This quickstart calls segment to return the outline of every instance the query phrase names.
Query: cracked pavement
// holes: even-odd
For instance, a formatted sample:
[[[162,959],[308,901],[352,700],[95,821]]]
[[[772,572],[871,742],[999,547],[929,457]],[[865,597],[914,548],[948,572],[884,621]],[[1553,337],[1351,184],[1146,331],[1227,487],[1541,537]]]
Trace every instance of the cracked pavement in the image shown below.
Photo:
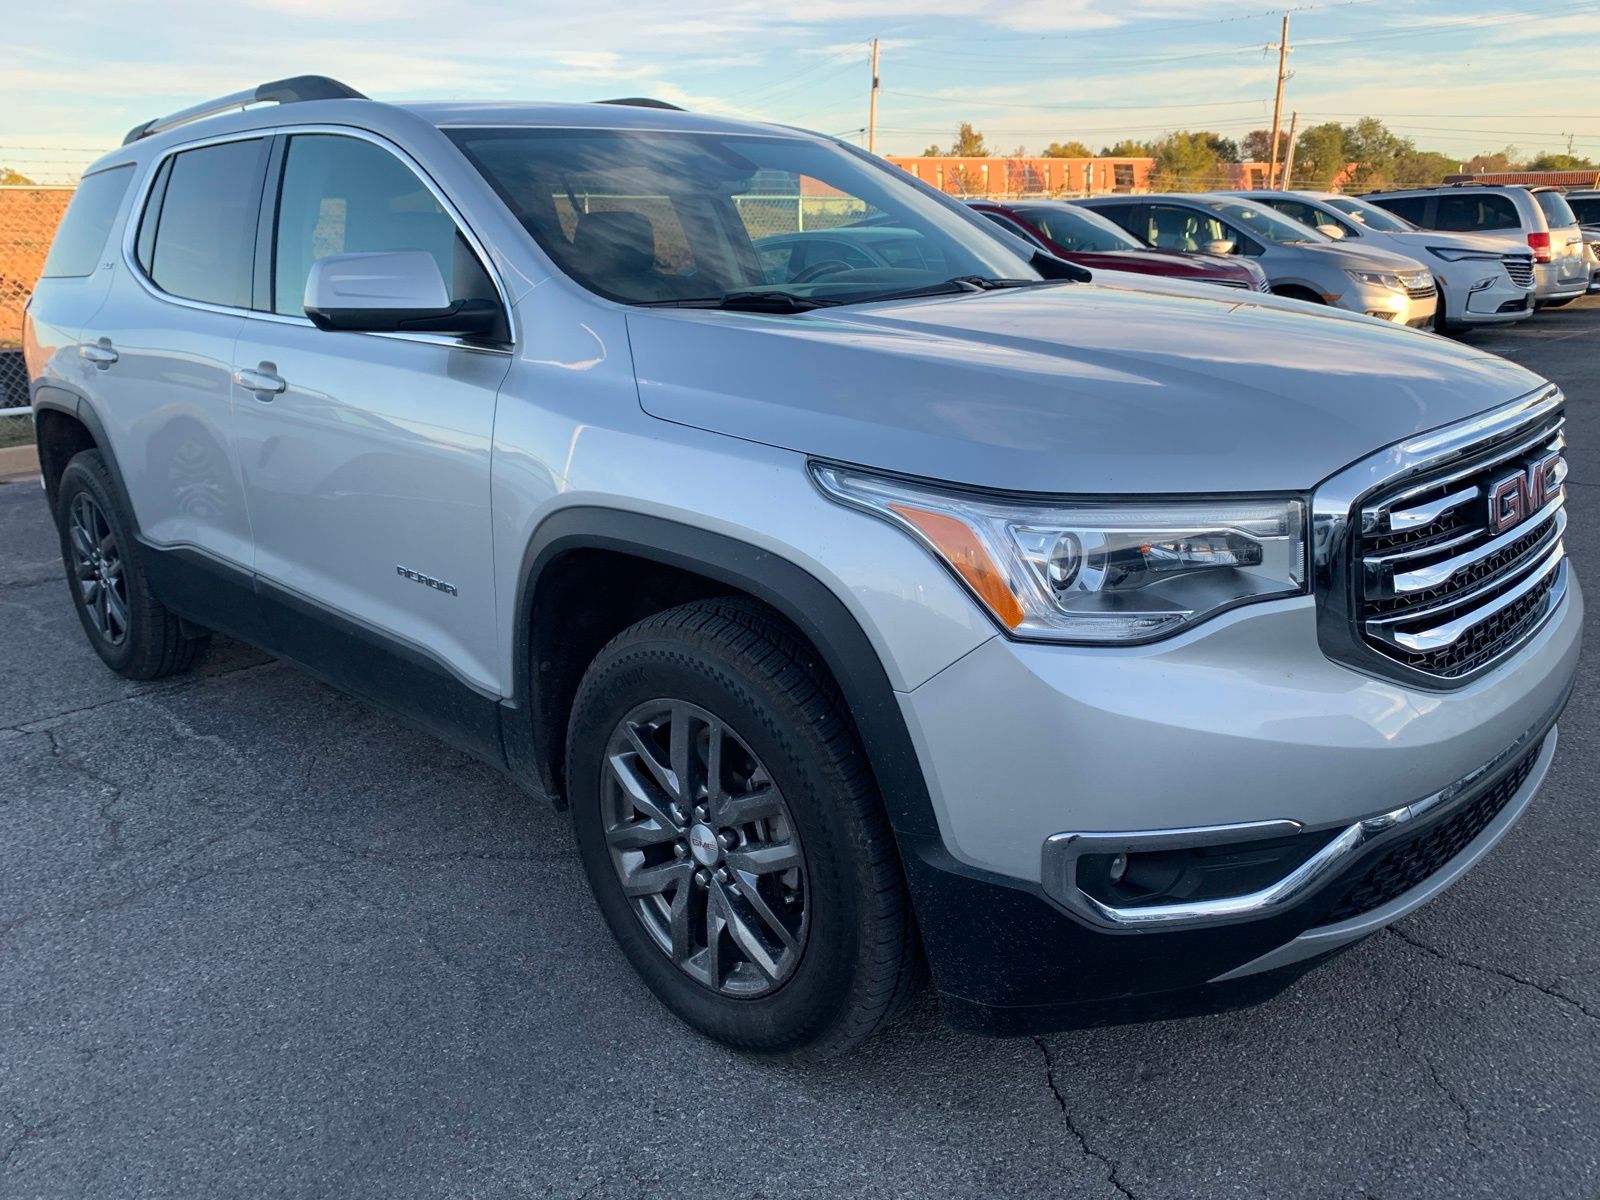
[[[1546,789],[1504,843],[1448,894],[1256,1009],[1188,1021],[1009,1040],[976,1039],[945,1030],[932,999],[846,1061],[802,1069],[755,1063],[699,1039],[674,1022],[632,976],[595,913],[563,820],[472,760],[246,647],[219,642],[196,675],[148,685],[118,680],[89,651],[71,611],[44,505],[34,486],[0,486],[0,1197],[665,1197],[694,1194],[1129,1198],[1592,1197],[1600,1193],[1599,712],[1591,647]],[[1600,555],[1600,302],[1592,300],[1474,340],[1560,382],[1571,400],[1571,553],[1594,592]]]

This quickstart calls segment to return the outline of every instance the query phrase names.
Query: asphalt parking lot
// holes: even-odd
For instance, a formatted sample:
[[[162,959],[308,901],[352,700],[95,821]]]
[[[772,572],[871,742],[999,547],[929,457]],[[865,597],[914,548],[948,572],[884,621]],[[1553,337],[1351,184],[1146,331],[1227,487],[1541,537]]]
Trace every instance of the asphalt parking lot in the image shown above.
[[[1220,1017],[1018,1040],[986,1040],[948,1032],[932,999],[847,1061],[802,1069],[753,1062],[693,1036],[655,1003],[618,954],[592,905],[564,820],[469,759],[239,644],[219,644],[196,677],[135,685],[109,674],[90,651],[71,611],[45,507],[36,485],[0,485],[0,1197],[402,1197],[799,1196],[1344,1197],[1592,1197],[1600,1193],[1600,698],[1592,644],[1548,783],[1525,819],[1484,863],[1436,903],[1322,968],[1267,1006]],[[1570,397],[1570,551],[1593,591],[1600,561],[1600,299],[1470,340],[1558,381]]]

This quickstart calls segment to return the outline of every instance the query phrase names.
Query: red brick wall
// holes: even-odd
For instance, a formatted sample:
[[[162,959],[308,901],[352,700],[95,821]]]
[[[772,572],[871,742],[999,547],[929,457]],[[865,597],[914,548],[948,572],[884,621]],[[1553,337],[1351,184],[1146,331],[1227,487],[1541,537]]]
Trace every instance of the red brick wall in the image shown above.
[[[20,344],[23,308],[38,278],[57,226],[75,189],[67,187],[0,186],[0,346]]]

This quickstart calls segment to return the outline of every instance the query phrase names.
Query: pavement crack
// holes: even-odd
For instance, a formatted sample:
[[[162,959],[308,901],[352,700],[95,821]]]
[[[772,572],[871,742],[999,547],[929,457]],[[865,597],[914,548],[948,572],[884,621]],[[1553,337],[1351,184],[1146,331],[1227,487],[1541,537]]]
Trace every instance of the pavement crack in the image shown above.
[[[1394,925],[1389,925],[1385,930],[1406,944],[1447,964],[1477,971],[1540,992],[1589,1020],[1600,1022],[1600,1014],[1579,1000],[1555,988],[1502,968],[1451,955],[1417,938]]]
[[[125,853],[122,838],[125,819],[113,811],[124,797],[120,786],[107,777],[93,770],[69,753],[53,727],[39,731],[48,739],[53,757],[65,767],[91,781],[101,789],[103,798],[97,810],[104,833],[107,846],[102,858],[116,858]]]
[[[280,665],[276,659],[177,681],[140,688],[110,699],[29,719],[19,723],[0,727],[0,732],[38,733],[67,719],[154,696],[182,693],[202,687],[208,683],[268,667]]]
[[[1390,1022],[1393,1030],[1396,1049],[1401,1056],[1410,1055],[1418,1060],[1425,1069],[1435,1090],[1445,1097],[1459,1115],[1463,1132],[1469,1143],[1481,1154],[1487,1153],[1478,1140],[1472,1110],[1442,1075],[1434,1059],[1422,1048],[1409,1049],[1403,1028],[1404,1019],[1414,1004],[1415,991],[1407,992],[1405,1001],[1393,1015]]]
[[[17,1110],[12,1109],[9,1114],[14,1124],[21,1130],[0,1153],[0,1169],[8,1168],[16,1154],[27,1145],[50,1136],[52,1130],[59,1122],[59,1116],[51,1116],[31,1125]]]
[[[1078,1125],[1056,1081],[1053,1057],[1045,1041],[1039,1037],[1033,1037],[1033,1041],[1043,1056],[1046,1072],[1046,1083],[1064,1119],[1065,1125],[1078,1144],[1083,1156],[1099,1164],[1105,1169],[1107,1181],[1117,1194],[1132,1200],[1140,1200],[1137,1195],[1122,1183],[1119,1177],[1119,1169],[1115,1160],[1092,1147]]]

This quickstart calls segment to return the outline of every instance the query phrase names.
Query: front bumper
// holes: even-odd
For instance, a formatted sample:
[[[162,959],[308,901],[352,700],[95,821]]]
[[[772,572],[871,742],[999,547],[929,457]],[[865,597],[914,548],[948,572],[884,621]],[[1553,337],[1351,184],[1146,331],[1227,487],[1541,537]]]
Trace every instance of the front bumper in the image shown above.
[[[1447,314],[1452,321],[1465,325],[1485,325],[1513,323],[1524,319],[1534,311],[1535,293],[1533,289],[1516,285],[1497,265],[1484,264],[1486,269],[1476,278],[1495,280],[1487,287],[1472,290],[1470,285],[1474,280],[1469,272],[1460,282],[1446,283]]]
[[[1405,291],[1353,283],[1336,301],[1339,307],[1399,324],[1423,328],[1432,324],[1437,308],[1437,292],[1429,288],[1426,295],[1411,295]]]
[[[1138,1019],[1259,1000],[1321,956],[1348,945],[1431,898],[1502,837],[1535,792],[1554,749],[1553,727],[1575,675],[1582,620],[1582,596],[1575,581],[1561,610],[1509,663],[1463,689],[1421,693],[1332,663],[1317,648],[1310,601],[1245,607],[1168,643],[1122,650],[1082,650],[993,640],[900,700],[940,819],[940,838],[902,838],[907,873],[934,972],[952,1022],[981,1031],[1010,1032]],[[1332,844],[1352,828],[1363,833],[1332,866],[1293,886],[1276,902],[1189,923],[1127,929],[1096,917],[1064,891],[1048,847],[1064,833],[1114,836],[1262,822],[1290,822]],[[1378,907],[1328,920],[1359,875],[1382,855],[1459,813],[1520,766],[1527,774],[1467,846]]]

